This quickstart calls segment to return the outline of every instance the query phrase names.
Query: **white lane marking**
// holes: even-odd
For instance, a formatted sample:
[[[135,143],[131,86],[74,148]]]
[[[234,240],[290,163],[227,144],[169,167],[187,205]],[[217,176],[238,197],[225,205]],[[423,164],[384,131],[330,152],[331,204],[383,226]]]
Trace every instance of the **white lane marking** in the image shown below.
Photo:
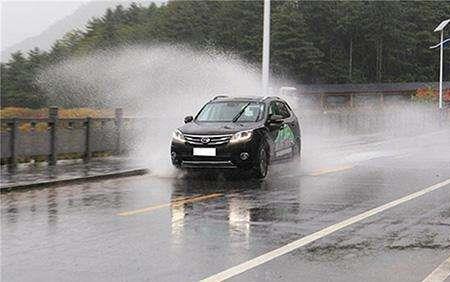
[[[424,282],[442,282],[447,279],[446,278],[450,276],[450,257],[446,260],[440,265],[431,273],[422,281]]]
[[[206,278],[200,281],[222,281],[228,279],[267,262],[301,247],[337,231],[372,216],[403,203],[411,200],[433,191],[450,184],[450,179],[446,180],[419,191],[372,209],[360,214],[311,234],[272,251],[259,256],[240,264]]]

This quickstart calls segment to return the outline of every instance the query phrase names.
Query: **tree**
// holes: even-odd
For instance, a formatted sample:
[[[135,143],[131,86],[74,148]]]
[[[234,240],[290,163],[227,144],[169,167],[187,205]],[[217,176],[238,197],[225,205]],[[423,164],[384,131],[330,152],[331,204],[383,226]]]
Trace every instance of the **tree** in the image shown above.
[[[1,89],[2,93],[1,98],[1,102],[2,106],[20,106],[33,108],[37,108],[45,105],[46,101],[45,97],[42,96],[40,91],[35,87],[34,80],[34,76],[38,70],[42,65],[42,61],[46,55],[46,54],[40,52],[39,49],[35,49],[29,52],[29,60],[19,51],[12,54],[10,61],[6,64],[2,64],[1,73]]]
[[[433,81],[437,79],[439,57],[436,51],[427,49],[439,39],[433,32],[436,24],[450,15],[450,2],[348,1],[273,1],[272,5],[271,50],[271,67],[275,75],[292,79],[300,83],[359,83]],[[233,53],[252,64],[261,64],[262,43],[263,1],[169,1],[162,5],[151,4],[146,6],[133,3],[126,8],[120,5],[112,9],[107,9],[102,17],[91,19],[84,28],[71,31],[55,42],[48,53],[38,49],[13,54],[9,61],[1,64],[1,106],[11,105],[35,107],[46,106],[46,99],[34,83],[35,76],[43,67],[91,52],[134,44],[144,44],[153,43],[186,44],[198,49],[211,48]],[[450,73],[450,60],[444,60],[444,74]]]
[[[272,45],[272,57],[271,61],[273,71],[277,74],[293,78],[300,82],[307,82],[314,81],[319,74],[322,64],[321,60],[323,53],[315,47],[313,42],[310,41],[306,33],[308,29],[303,14],[298,11],[301,7],[301,3],[297,2],[281,2],[276,4],[274,8],[272,26],[273,35],[271,39]]]

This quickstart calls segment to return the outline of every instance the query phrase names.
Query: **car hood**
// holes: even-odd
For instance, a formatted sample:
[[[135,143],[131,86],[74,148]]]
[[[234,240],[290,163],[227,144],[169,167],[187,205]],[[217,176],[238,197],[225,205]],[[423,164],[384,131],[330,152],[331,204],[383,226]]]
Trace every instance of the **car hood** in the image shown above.
[[[233,134],[240,131],[249,130],[257,128],[259,123],[255,123],[251,122],[247,123],[241,123],[235,122],[237,123],[228,122],[224,123],[218,122],[190,122],[179,128],[179,129],[183,134],[206,135],[214,135],[229,134]]]

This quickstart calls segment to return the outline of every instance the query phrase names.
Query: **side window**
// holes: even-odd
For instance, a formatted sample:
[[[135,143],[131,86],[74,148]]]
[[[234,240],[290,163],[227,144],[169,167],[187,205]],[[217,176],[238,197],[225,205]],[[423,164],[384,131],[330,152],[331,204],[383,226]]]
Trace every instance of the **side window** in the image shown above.
[[[279,111],[278,107],[276,103],[277,102],[271,102],[269,106],[269,116],[272,115],[278,115],[280,114]]]
[[[290,113],[286,105],[282,102],[276,102],[279,110],[279,114],[285,118],[286,118],[290,117]]]

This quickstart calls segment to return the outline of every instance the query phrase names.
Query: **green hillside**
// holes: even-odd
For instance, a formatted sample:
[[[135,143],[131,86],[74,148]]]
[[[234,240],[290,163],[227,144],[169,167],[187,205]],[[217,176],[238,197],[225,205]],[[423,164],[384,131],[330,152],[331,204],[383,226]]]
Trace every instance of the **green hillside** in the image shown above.
[[[271,41],[271,70],[276,75],[292,79],[300,83],[359,83],[433,81],[437,80],[438,52],[427,47],[437,43],[439,37],[432,31],[438,23],[450,15],[450,1],[395,2],[303,1],[274,2],[272,4]],[[250,63],[259,64],[261,59],[262,41],[262,21],[263,1],[173,1],[161,6],[152,5],[142,6],[133,3],[127,10],[121,6],[106,11],[103,17],[90,20],[82,31],[74,30],[56,42],[48,53],[37,49],[13,54],[10,60],[1,64],[1,106],[43,107],[47,105],[47,99],[33,83],[33,79],[38,70],[56,62],[75,56],[79,56],[96,50],[133,44],[164,43],[182,43],[198,48],[213,48],[235,53]],[[450,60],[446,60],[446,74],[450,72]]]

